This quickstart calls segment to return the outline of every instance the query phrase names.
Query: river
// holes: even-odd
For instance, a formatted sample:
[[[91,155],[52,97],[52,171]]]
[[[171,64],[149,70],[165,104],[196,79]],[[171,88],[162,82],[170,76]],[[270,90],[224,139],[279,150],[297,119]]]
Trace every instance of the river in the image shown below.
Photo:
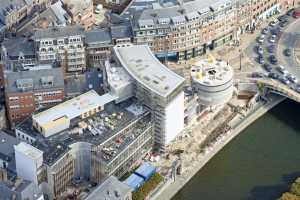
[[[281,193],[288,190],[288,186],[296,177],[300,176],[300,104],[289,100],[285,100],[251,125],[241,133],[225,147],[196,174],[188,183],[185,187],[174,196],[172,200],[267,200],[274,200],[278,198]]]

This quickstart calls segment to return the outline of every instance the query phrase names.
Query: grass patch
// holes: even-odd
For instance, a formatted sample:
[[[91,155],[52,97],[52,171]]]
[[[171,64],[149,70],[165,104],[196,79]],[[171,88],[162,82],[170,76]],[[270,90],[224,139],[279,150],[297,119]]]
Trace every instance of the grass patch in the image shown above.
[[[144,200],[154,188],[156,188],[159,183],[160,183],[165,179],[159,173],[155,173],[147,182],[143,184],[144,185],[137,190],[138,191],[133,192],[132,199],[135,200]]]

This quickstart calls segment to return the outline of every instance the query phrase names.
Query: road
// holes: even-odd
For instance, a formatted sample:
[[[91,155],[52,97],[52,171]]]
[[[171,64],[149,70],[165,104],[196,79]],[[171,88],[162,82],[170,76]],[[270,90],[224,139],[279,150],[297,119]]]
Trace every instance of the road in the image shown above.
[[[281,64],[285,66],[288,71],[293,74],[299,79],[300,79],[300,68],[297,63],[296,60],[294,53],[289,57],[287,57],[283,55],[283,51],[287,48],[293,49],[297,48],[298,41],[300,40],[300,19],[296,20],[293,20],[285,30],[282,35],[278,43],[277,56],[281,63]]]

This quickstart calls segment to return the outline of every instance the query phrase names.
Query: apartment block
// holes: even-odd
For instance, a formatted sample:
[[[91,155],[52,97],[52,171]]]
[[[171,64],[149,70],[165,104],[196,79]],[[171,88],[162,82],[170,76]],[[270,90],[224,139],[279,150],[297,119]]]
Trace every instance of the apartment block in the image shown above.
[[[84,27],[86,31],[87,30],[90,30],[94,25],[95,21],[94,12],[93,1],[91,0],[63,0],[64,7],[71,18],[72,24],[78,24]]]
[[[51,27],[44,29],[40,29],[36,31],[33,37],[36,55],[41,63],[52,63],[58,61],[66,73],[82,72],[86,70],[85,48],[84,45],[84,30],[81,26],[72,26],[60,27],[62,26],[55,27]]]
[[[44,111],[36,114],[17,125],[15,130],[17,138],[27,143],[25,147],[31,147],[32,151],[42,153],[42,164],[32,176],[37,182],[43,193],[50,199],[59,198],[62,193],[67,190],[73,178],[102,182],[112,175],[116,176],[119,178],[123,175],[153,148],[153,130],[152,115],[148,108],[140,104],[135,98],[131,98],[118,104],[114,103],[115,97],[108,93],[100,96],[93,90],[79,96]]]
[[[4,25],[6,29],[10,29],[15,26],[19,24],[20,22],[28,17],[32,17],[33,13],[39,12],[40,11],[50,6],[50,0],[31,1],[21,0],[2,0],[0,6],[0,22]]]
[[[111,35],[109,29],[97,29],[95,30],[87,31],[85,35],[86,55],[87,62],[88,66],[100,68],[101,67],[103,62],[109,58],[111,54],[111,50],[113,46]]]
[[[21,121],[32,114],[37,109],[50,106],[62,101],[63,101],[64,97],[64,85],[63,76],[61,68],[53,68],[49,69],[45,69],[14,72],[9,72],[5,74],[5,99],[7,111],[8,118],[12,126]]]

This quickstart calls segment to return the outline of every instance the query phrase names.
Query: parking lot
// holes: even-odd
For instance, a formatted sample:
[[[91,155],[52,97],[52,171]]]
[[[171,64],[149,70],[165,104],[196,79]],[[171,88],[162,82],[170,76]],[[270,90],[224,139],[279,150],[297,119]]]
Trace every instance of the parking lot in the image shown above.
[[[298,41],[300,41],[300,19],[293,16],[293,12],[291,11],[285,14],[273,19],[267,26],[261,28],[261,30],[257,37],[255,42],[248,47],[246,51],[248,55],[252,58],[252,62],[257,65],[261,66],[260,71],[262,72],[256,72],[252,75],[258,77],[267,76],[270,78],[275,79],[287,85],[291,88],[296,90],[300,92],[300,86],[297,79],[300,79],[300,68],[297,63],[294,53],[294,49],[297,48]]]

